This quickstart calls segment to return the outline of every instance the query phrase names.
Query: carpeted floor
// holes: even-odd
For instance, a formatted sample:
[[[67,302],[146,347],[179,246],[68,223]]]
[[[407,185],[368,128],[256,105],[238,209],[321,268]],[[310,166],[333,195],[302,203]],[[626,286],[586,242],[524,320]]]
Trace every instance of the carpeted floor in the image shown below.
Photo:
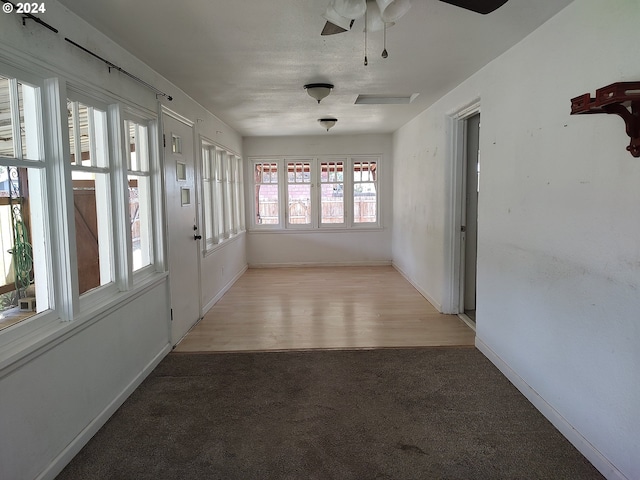
[[[480,352],[473,348],[420,348],[379,350],[206,354],[169,354],[154,371],[59,476],[58,480],[125,479],[446,479],[560,479],[583,480],[603,478],[585,458],[556,431]]]

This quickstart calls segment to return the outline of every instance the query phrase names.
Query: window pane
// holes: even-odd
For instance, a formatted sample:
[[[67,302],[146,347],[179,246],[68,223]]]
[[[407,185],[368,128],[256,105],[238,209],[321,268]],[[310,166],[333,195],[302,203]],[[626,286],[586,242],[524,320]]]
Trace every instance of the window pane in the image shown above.
[[[374,183],[359,183],[354,191],[354,223],[375,223],[377,220],[376,189]]]
[[[38,90],[15,80],[0,76],[0,156],[4,157],[36,160],[40,159],[40,148],[39,141],[41,128],[37,107]]]
[[[13,127],[12,120],[11,99],[10,84],[9,79],[0,76],[0,119],[3,119],[0,123],[0,156],[13,158],[15,157],[14,150]]]
[[[311,188],[310,184],[288,184],[288,220],[290,224],[311,224],[311,206],[310,202],[311,194]]]
[[[151,226],[150,181],[148,177],[144,176],[128,175],[129,193],[129,205],[131,225],[133,267],[134,271],[151,264],[152,255]]]
[[[0,257],[0,330],[26,319],[49,308],[49,291],[47,281],[48,266],[45,253],[44,224],[43,178],[41,170],[32,168],[28,169],[10,166],[0,168],[0,246],[2,250]]]
[[[321,162],[321,213],[320,220],[322,224],[340,224],[344,223],[344,190],[343,179],[344,161],[338,161],[334,162]]]
[[[255,191],[255,200],[256,224],[279,224],[278,191],[278,171],[276,163],[256,163],[254,167]]]
[[[82,294],[96,287],[110,283],[113,279],[112,266],[112,234],[110,222],[111,217],[110,210],[109,178],[107,174],[101,174],[73,171],[72,176],[75,217],[77,258],[78,266],[79,294]]]

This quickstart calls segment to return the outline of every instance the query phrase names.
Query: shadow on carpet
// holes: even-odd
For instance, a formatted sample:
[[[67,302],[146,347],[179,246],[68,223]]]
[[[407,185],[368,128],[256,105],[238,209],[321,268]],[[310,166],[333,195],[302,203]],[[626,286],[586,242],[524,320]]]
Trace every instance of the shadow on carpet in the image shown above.
[[[376,350],[206,354],[169,354],[58,477],[59,480],[124,479],[481,479],[603,479],[596,469],[538,412],[486,358],[474,348],[421,348]]]

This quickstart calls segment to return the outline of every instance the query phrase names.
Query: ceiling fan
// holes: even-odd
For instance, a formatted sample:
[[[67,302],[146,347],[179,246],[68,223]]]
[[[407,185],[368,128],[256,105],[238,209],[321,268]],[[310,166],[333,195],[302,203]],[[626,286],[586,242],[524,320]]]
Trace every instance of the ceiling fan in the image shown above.
[[[357,19],[365,15],[366,21],[365,31],[370,32],[380,30],[386,27],[390,27],[408,11],[411,5],[411,0],[331,0],[323,17],[325,18],[326,22],[321,35],[331,35],[349,31]],[[481,14],[489,14],[504,4],[509,0],[439,0],[446,3]]]

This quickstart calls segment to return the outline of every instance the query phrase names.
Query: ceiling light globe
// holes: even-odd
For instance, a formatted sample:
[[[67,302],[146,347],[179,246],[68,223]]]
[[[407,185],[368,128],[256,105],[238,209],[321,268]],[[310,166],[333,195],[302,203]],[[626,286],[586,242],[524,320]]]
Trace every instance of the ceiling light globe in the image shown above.
[[[312,98],[316,99],[318,103],[323,99],[329,95],[334,86],[332,84],[318,83],[308,84],[304,86],[308,93]]]
[[[322,119],[318,119],[319,124],[328,131],[331,128],[336,125],[337,119],[333,118],[320,118]]]

